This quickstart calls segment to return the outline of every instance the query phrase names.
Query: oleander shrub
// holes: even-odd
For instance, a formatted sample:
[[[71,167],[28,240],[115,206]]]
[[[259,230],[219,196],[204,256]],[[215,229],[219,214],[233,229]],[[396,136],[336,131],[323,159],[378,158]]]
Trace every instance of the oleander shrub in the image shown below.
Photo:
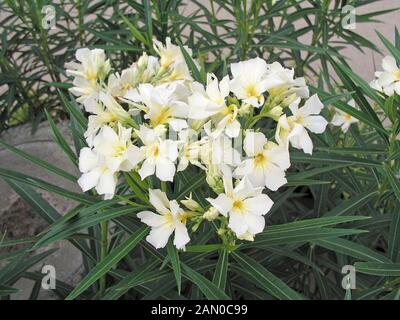
[[[45,248],[61,240],[68,240],[82,253],[84,272],[76,287],[58,280],[54,292],[62,299],[396,299],[400,297],[400,215],[400,148],[399,144],[400,124],[400,35],[397,30],[395,44],[380,36],[390,54],[384,58],[375,79],[363,79],[351,70],[341,52],[344,45],[377,49],[370,41],[341,26],[342,8],[346,3],[358,7],[375,1],[252,1],[191,1],[192,11],[182,1],[99,1],[63,2],[56,6],[58,32],[53,34],[41,25],[42,2],[5,1],[9,15],[5,19],[2,52],[2,85],[9,86],[3,96],[4,127],[10,126],[13,113],[27,112],[36,125],[45,117],[52,129],[55,141],[81,173],[77,176],[1,141],[1,146],[32,163],[80,186],[82,193],[73,192],[46,181],[11,170],[0,168],[0,175],[48,224],[47,229],[31,238],[12,240],[3,235],[0,247],[24,246],[0,256],[6,263],[0,271],[0,296],[6,298],[16,291],[14,284],[19,278],[28,278],[36,282],[31,298],[35,298],[43,275],[27,270],[54,252]],[[36,190],[41,189],[75,201],[77,205],[66,213],[57,211]],[[60,117],[68,120],[74,145],[69,144],[56,126]],[[357,16],[358,22],[368,22],[384,11]],[[342,280],[349,270],[355,274],[355,283]],[[303,39],[311,34],[311,43]]]

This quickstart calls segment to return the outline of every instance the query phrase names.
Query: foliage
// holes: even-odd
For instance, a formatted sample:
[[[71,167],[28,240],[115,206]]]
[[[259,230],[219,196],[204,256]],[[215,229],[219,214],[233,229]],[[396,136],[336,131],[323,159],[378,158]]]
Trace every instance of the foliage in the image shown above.
[[[169,35],[173,42],[188,45],[207,67],[207,71],[215,73],[219,76],[224,73],[227,64],[248,57],[268,55],[271,61],[279,60],[287,66],[295,65],[297,75],[318,75],[319,71],[310,64],[320,60],[326,75],[329,63],[325,57],[326,52],[333,54],[340,52],[344,45],[352,45],[359,49],[375,47],[372,43],[350,30],[342,29],[341,22],[343,4],[349,4],[357,8],[373,3],[378,0],[353,0],[349,1],[329,0],[288,0],[272,1],[212,0],[208,1],[158,0],[129,1],[107,0],[92,1],[84,0],[73,1],[65,0],[56,3],[46,0],[34,1],[4,0],[0,5],[2,11],[0,69],[0,131],[10,126],[27,121],[32,122],[34,131],[40,122],[46,119],[45,108],[57,119],[69,116],[61,107],[61,99],[56,90],[66,91],[68,86],[65,82],[65,62],[72,61],[76,49],[81,47],[104,48],[116,63],[115,68],[124,69],[145,50],[152,51],[151,38],[164,39]],[[42,22],[49,13],[41,8],[49,5],[55,6],[55,29],[45,29]],[[357,24],[373,21],[387,10],[357,16]],[[308,44],[304,44],[304,39],[311,39]]]
[[[367,82],[354,73],[340,54],[342,45],[376,48],[370,41],[341,28],[339,23],[342,1],[252,1],[250,7],[243,6],[241,1],[210,1],[214,3],[210,10],[199,1],[192,1],[197,7],[190,16],[185,17],[181,1],[128,1],[122,4],[113,1],[79,2],[77,17],[59,5],[56,10],[71,30],[58,21],[57,26],[63,31],[45,39],[51,46],[46,48],[38,18],[41,3],[6,1],[8,10],[14,12],[6,21],[1,54],[2,83],[11,87],[1,95],[3,123],[6,127],[9,116],[26,103],[34,105],[30,112],[37,123],[46,114],[51,124],[56,142],[75,165],[86,125],[84,115],[62,85],[64,62],[72,60],[74,49],[83,45],[103,48],[124,68],[144,50],[152,51],[151,36],[163,39],[168,35],[176,42],[189,45],[204,64],[204,70],[225,74],[227,63],[251,56],[268,54],[271,61],[279,60],[285,64],[294,63],[297,75],[322,75],[313,90],[324,103],[346,112],[359,120],[359,126],[353,125],[346,135],[337,127],[328,128],[322,136],[314,135],[316,150],[312,157],[291,151],[293,166],[288,175],[289,184],[271,196],[275,203],[267,218],[267,229],[252,242],[231,247],[220,244],[214,234],[200,228],[192,246],[187,246],[186,252],[177,251],[172,247],[157,251],[143,239],[148,231],[134,215],[148,206],[141,196],[148,197],[148,185],[133,175],[118,187],[125,192],[123,199],[103,200],[94,194],[78,194],[34,177],[0,168],[0,175],[49,225],[47,231],[32,238],[14,241],[0,238],[0,248],[25,243],[26,248],[0,257],[8,263],[0,272],[0,296],[7,297],[16,290],[12,287],[21,276],[41,283],[41,274],[27,270],[53,252],[48,251],[32,256],[30,251],[66,238],[82,252],[86,274],[75,289],[59,281],[56,292],[61,298],[104,299],[205,299],[345,299],[398,299],[400,294],[399,269],[400,217],[400,144],[396,139],[400,132],[400,96],[388,97],[372,89]],[[181,198],[203,192],[206,177],[186,171],[179,174],[180,184],[170,191],[173,198]],[[77,202],[77,206],[63,216],[36,192],[37,188],[49,191]],[[2,143],[6,148],[36,165],[71,181],[78,179],[71,174]],[[70,119],[76,149],[71,148],[59,132],[53,118],[57,114],[66,114]],[[355,264],[357,272],[357,289],[350,294],[342,289],[342,266]],[[100,223],[109,225],[110,234],[106,254],[101,254]],[[384,43],[400,65],[400,36],[397,31],[395,46],[382,37]],[[300,37],[308,32],[313,38],[311,45],[301,44]],[[28,62],[37,67],[36,74],[25,76]],[[374,19],[378,12],[358,17],[360,23]],[[226,20],[217,19],[219,6],[229,14]],[[375,1],[346,1],[356,6],[366,5]],[[352,97],[361,110],[356,110],[346,102]],[[307,27],[296,29],[293,23],[304,20]],[[310,62],[321,61],[321,70],[311,68]],[[108,4],[111,12],[110,20],[102,17]],[[340,80],[334,80],[328,71],[330,65]],[[210,56],[226,58],[212,64]],[[83,18],[92,13],[94,17],[87,22]],[[19,58],[13,58],[12,52],[22,53]],[[42,79],[46,74],[53,78],[49,81]]]

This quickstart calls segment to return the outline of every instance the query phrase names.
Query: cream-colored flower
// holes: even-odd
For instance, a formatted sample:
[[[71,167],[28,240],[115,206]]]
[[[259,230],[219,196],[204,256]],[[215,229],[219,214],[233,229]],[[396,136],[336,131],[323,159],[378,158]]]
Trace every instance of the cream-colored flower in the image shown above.
[[[137,217],[144,223],[151,227],[150,233],[145,239],[157,249],[165,247],[172,233],[175,233],[173,244],[179,249],[185,249],[185,246],[190,240],[186,226],[187,215],[179,206],[176,200],[169,201],[165,193],[157,189],[155,190],[149,189],[149,198],[150,202],[156,210],[158,214],[148,211],[143,211],[137,214]]]
[[[342,131],[345,133],[347,132],[351,125],[351,124],[359,122],[360,121],[344,111],[337,109],[336,108],[336,112],[331,122],[334,126],[340,126]],[[352,99],[348,104],[352,107],[356,108],[354,99],[353,101]]]
[[[238,176],[248,178],[253,186],[257,187],[261,187],[265,186],[269,189],[274,191],[286,183],[285,170],[289,168],[290,164],[289,153],[286,147],[279,146],[272,142],[268,142],[267,138],[260,132],[247,131],[244,143],[244,149],[248,158],[243,161],[240,166],[236,168],[235,173]]]
[[[229,78],[230,77],[226,76],[220,81],[216,78],[214,74],[207,74],[207,83],[205,88],[200,83],[194,83],[192,87],[193,93],[188,99],[188,104],[190,109],[189,114],[190,119],[202,120],[214,115],[222,111],[226,107],[225,100],[229,93]]]
[[[218,195],[216,199],[209,198],[207,199],[211,204],[215,208],[223,215],[230,218],[228,226],[235,233],[238,238],[249,239],[249,234],[253,236],[258,233],[262,232],[265,226],[265,220],[263,216],[271,209],[273,202],[267,195],[262,193],[263,188],[254,188],[251,184],[248,179],[244,178],[240,182],[235,188],[233,188],[231,176],[227,173],[224,177],[225,192]]]
[[[375,72],[376,79],[369,84],[375,89],[386,94],[386,95],[391,96],[396,92],[400,96],[400,69],[397,65],[396,59],[391,56],[387,56],[382,60],[382,65],[383,71]]]
[[[118,121],[123,124],[133,121],[129,113],[109,94],[100,91],[99,96],[99,101],[90,106],[87,111],[93,114],[88,117],[88,127],[84,135],[89,146],[93,146],[93,140],[101,126],[113,122]]]
[[[93,148],[85,148],[81,149],[79,159],[79,168],[82,174],[78,181],[83,191],[87,191],[93,188],[100,194],[105,196],[106,200],[113,197],[115,190],[119,171],[130,171],[137,163],[137,158],[138,148],[131,143],[131,129],[126,129],[119,124],[117,133],[110,126],[103,126],[93,142]]]
[[[274,62],[268,66],[268,71],[266,77],[267,82],[268,80],[268,89],[269,97],[273,99],[277,102],[283,107],[285,107],[289,105],[297,99],[298,97],[303,98],[309,98],[309,91],[304,78],[295,78],[294,70],[285,68],[278,62]]]
[[[136,162],[138,163],[144,160],[138,172],[142,180],[154,174],[162,181],[173,181],[176,170],[174,163],[178,156],[177,143],[176,141],[162,139],[157,131],[141,125],[139,130],[136,130],[136,133],[144,144],[140,149],[136,155],[137,159]]]
[[[192,80],[188,67],[187,67],[185,59],[179,46],[172,44],[171,39],[167,37],[164,45],[159,41],[155,39],[153,41],[155,50],[160,57],[160,65],[162,69],[170,69],[170,74],[167,80],[169,81],[182,80]],[[186,46],[183,46],[187,53],[188,53],[191,57],[192,53],[191,49]]]
[[[74,85],[70,90],[74,95],[78,97],[77,101],[84,104],[85,107],[92,105],[95,101],[99,88],[99,82],[103,81],[111,70],[110,61],[106,59],[104,51],[100,49],[89,50],[88,48],[77,49],[76,58],[80,63],[72,62],[66,64],[67,70],[67,75],[71,75],[75,77],[73,84]]]
[[[264,59],[257,57],[249,60],[231,64],[231,72],[233,77],[230,83],[230,88],[237,98],[255,107],[261,106],[264,102],[264,94],[270,85],[266,77],[268,70],[268,66]]]
[[[281,116],[278,122],[275,138],[279,144],[288,147],[289,142],[294,147],[298,149],[303,149],[304,153],[312,154],[313,144],[307,130],[319,134],[324,132],[328,122],[323,117],[319,115],[324,106],[316,94],[315,94],[306,101],[303,107],[299,108],[300,98],[296,99],[289,107],[292,113],[288,118],[285,114]]]
[[[138,88],[130,91],[124,97],[136,103],[138,108],[142,109],[145,113],[145,118],[149,120],[152,127],[156,128],[157,126],[169,124],[175,131],[180,131],[188,126],[186,120],[188,113],[188,109],[187,105],[184,101],[186,93],[184,87],[178,83],[173,83],[173,84],[154,86],[150,84],[140,84]]]

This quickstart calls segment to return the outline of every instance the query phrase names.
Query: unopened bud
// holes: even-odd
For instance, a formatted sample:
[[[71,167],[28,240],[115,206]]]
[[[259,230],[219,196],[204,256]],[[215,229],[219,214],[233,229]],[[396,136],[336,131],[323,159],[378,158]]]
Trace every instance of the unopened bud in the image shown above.
[[[190,194],[191,195],[184,200],[181,200],[181,203],[188,209],[192,211],[198,211],[202,208],[201,207],[196,201],[192,199],[192,195]]]
[[[266,115],[276,121],[278,121],[281,115],[283,114],[282,107],[278,106],[277,106],[268,111]]]
[[[203,214],[203,218],[209,221],[213,221],[217,217],[219,213],[217,209],[213,207],[212,207]]]
[[[145,53],[143,53],[143,54],[138,60],[137,64],[139,69],[143,71],[147,66],[148,62],[148,55]]]
[[[242,234],[238,237],[238,239],[243,240],[250,241],[254,241],[254,235],[248,232],[246,232]]]
[[[224,192],[224,187],[222,178],[219,176],[214,174],[210,171],[207,172],[206,180],[209,185],[217,195]]]

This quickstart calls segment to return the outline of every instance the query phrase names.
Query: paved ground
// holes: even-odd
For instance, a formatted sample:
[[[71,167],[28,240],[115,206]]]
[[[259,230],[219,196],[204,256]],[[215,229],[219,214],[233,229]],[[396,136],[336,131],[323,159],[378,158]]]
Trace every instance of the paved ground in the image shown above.
[[[0,225],[3,231],[6,231],[7,239],[19,239],[35,235],[46,227],[47,223],[34,212],[30,207],[23,203],[9,186],[0,179]],[[73,174],[78,174],[76,169],[58,146],[52,142],[51,130],[46,122],[39,127],[35,135],[31,136],[31,128],[29,124],[13,128],[7,131],[0,138],[24,151],[43,159]],[[71,284],[78,281],[82,270],[82,260],[79,251],[67,241],[61,241],[34,253],[38,253],[51,248],[57,248],[57,251],[45,259],[42,263],[55,266],[57,279]],[[44,170],[15,155],[0,147],[0,167],[9,169],[32,176],[37,177],[56,185],[74,191],[79,191],[78,186]],[[75,202],[38,190],[41,194],[60,214],[64,214],[76,205]],[[14,299],[27,299],[33,286],[33,281],[22,279],[14,286],[21,289],[21,292],[13,296]],[[50,291],[42,291],[40,297],[44,299],[51,299],[55,297]],[[61,125],[60,128],[64,136],[68,138],[68,129],[66,125]],[[41,264],[31,270],[40,271]],[[0,253],[5,253],[7,249],[3,249]]]

